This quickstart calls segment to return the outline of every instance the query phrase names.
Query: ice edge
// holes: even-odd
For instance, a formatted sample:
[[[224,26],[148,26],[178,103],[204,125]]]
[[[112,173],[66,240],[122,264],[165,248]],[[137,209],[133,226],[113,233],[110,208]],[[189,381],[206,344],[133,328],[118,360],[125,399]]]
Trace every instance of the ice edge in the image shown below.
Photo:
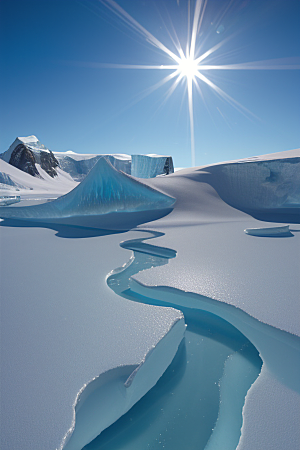
[[[184,336],[186,325],[185,327],[184,316],[181,311],[176,310],[178,315],[170,326],[165,334],[158,343],[150,348],[138,365],[121,365],[103,372],[81,387],[77,395],[73,405],[73,416],[72,425],[65,435],[58,450],[80,450],[100,434],[105,429],[114,423],[145,395],[157,382],[171,363]],[[89,394],[87,390],[94,392],[92,384],[101,382],[101,378],[107,378],[107,384],[116,374],[128,372],[131,372],[123,384],[124,395],[119,398],[125,401],[123,404],[119,403],[119,411],[104,425],[100,417],[96,417],[97,429],[88,437],[76,436],[77,415],[79,410],[88,398]],[[108,416],[110,407],[114,410],[116,405],[112,403],[105,407]],[[82,399],[83,394],[86,394],[86,398]],[[79,443],[79,437],[83,439]]]

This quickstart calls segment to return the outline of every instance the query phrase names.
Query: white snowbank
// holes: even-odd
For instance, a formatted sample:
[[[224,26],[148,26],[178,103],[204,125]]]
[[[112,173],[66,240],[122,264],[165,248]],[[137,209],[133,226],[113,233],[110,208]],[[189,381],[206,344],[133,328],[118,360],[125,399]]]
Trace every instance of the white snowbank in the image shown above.
[[[43,174],[43,179],[29,175],[29,174],[20,170],[1,159],[0,160],[0,183],[2,173],[3,181],[7,183],[7,178],[8,176],[12,183],[11,185],[6,184],[4,189],[0,187],[0,195],[15,195],[16,189],[21,198],[35,197],[40,194],[48,194],[51,196],[57,196],[62,195],[74,188],[78,184],[70,176],[70,175],[64,172],[59,168],[56,169],[58,174],[55,178],[51,178],[48,174],[39,167],[39,171]]]

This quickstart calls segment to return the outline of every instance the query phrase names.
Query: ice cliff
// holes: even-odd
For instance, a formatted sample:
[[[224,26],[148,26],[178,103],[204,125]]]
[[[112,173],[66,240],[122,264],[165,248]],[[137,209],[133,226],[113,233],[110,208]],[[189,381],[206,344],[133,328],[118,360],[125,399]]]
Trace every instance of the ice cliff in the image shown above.
[[[281,222],[281,215],[284,215],[285,221],[294,222],[299,220],[300,194],[300,157],[277,159],[246,162],[243,161],[213,166],[204,169],[212,175],[212,180],[211,184],[216,190],[220,197],[231,206],[247,213],[261,220],[268,220]]]
[[[169,174],[174,172],[172,157],[161,156],[157,155],[132,155],[132,163],[131,174],[136,177],[143,178],[153,178],[160,174]]]

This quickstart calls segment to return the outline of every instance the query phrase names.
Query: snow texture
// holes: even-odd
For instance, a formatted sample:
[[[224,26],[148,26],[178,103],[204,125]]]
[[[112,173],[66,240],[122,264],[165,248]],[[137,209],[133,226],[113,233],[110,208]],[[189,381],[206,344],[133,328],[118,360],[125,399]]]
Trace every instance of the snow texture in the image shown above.
[[[0,158],[0,195],[15,195],[17,190],[22,199],[30,197],[36,198],[38,196],[43,195],[48,196],[53,198],[64,194],[74,188],[77,184],[71,177],[70,175],[63,171],[58,166],[56,169],[58,175],[54,178],[50,177],[37,163],[36,165],[41,177],[34,177],[11,165]]]
[[[132,388],[136,385],[140,393],[149,386],[148,367],[154,365],[156,378],[160,376],[178,346],[183,323],[182,314],[172,308],[157,308],[146,305],[137,305],[120,298],[108,288],[105,281],[108,271],[126,261],[128,253],[118,246],[123,234],[104,234],[87,229],[59,226],[55,228],[37,227],[11,227],[1,226],[1,233],[1,375],[1,419],[0,450],[54,450],[59,448],[63,438],[73,423],[75,402],[83,387],[87,386],[101,374],[119,367],[128,367],[126,380],[135,369],[145,362],[144,374],[146,379],[131,383]],[[108,401],[100,406],[112,416],[117,405]],[[164,356],[157,365],[154,349],[160,343]],[[162,340],[170,331],[170,337],[165,344]],[[135,237],[134,231],[126,234],[129,239]],[[116,382],[122,387],[121,377],[115,377]],[[122,389],[130,395],[133,389]],[[14,261],[13,271],[8,261]],[[106,381],[113,381],[112,377]]]

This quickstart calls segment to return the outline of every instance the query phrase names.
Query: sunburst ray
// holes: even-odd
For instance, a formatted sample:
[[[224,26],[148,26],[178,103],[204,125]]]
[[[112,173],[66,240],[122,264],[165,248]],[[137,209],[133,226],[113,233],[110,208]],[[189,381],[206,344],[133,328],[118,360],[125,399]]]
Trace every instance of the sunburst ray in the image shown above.
[[[212,64],[211,60],[217,60],[218,51],[238,34],[233,33],[199,55],[199,51],[205,39],[202,39],[202,44],[197,46],[197,41],[203,22],[208,0],[196,0],[193,13],[191,16],[190,1],[188,1],[187,42],[185,53],[184,51],[170,17],[171,28],[174,36],[167,30],[172,43],[178,54],[173,51],[158,39],[121,7],[115,0],[98,0],[104,5],[126,25],[150,44],[171,59],[172,64],[117,64],[95,63],[82,63],[87,66],[98,68],[140,70],[169,70],[171,73],[145,91],[136,102],[145,97],[173,79],[173,84],[168,88],[163,105],[173,93],[182,80],[186,79],[186,86],[190,127],[190,138],[192,166],[196,164],[194,129],[194,88],[199,93],[207,109],[207,105],[198,82],[203,83],[211,88],[214,93],[248,118],[260,119],[248,109],[224,91],[206,76],[210,72],[220,70],[300,70],[300,60],[294,58],[227,64]],[[234,0],[230,0],[218,19],[219,24],[233,4]],[[225,120],[224,116],[218,108],[219,112]],[[166,26],[163,18],[162,23]]]

